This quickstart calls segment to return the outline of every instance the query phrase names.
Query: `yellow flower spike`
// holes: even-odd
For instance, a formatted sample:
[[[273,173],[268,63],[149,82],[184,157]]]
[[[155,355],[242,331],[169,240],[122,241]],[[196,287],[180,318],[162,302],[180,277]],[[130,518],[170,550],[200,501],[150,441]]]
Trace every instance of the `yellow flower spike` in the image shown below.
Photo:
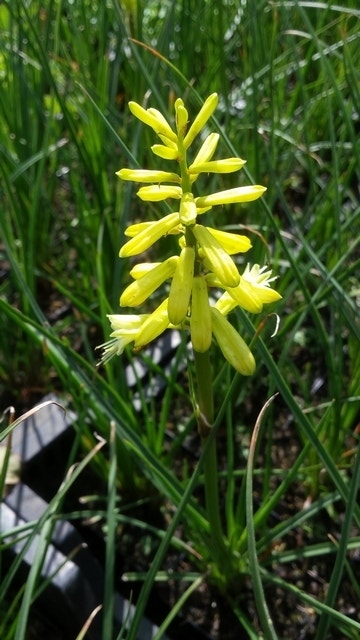
[[[183,225],[187,226],[195,224],[197,215],[197,209],[194,198],[193,194],[190,192],[186,192],[188,193],[183,193],[181,200],[179,211],[179,215],[180,221]]]
[[[184,146],[186,150],[191,144],[200,131],[205,125],[215,110],[217,106],[218,102],[218,96],[216,93],[212,93],[206,100],[192,124],[186,135],[184,139]]]
[[[179,156],[179,152],[177,148],[174,149],[169,147],[165,145],[156,144],[151,147],[152,152],[159,157],[160,157],[167,160],[177,160]]]
[[[119,257],[128,257],[138,255],[150,247],[163,236],[168,234],[172,229],[178,225],[179,221],[179,216],[178,212],[174,212],[157,221],[152,223],[144,228],[136,235],[123,245],[119,253]]]
[[[182,195],[182,191],[181,187],[174,186],[160,185],[154,185],[150,186],[142,187],[137,192],[138,197],[144,201],[150,201],[155,202],[164,200],[168,198],[173,198],[180,199]]]
[[[184,138],[187,127],[188,121],[188,112],[184,105],[183,101],[180,99],[175,100],[175,116],[177,132],[179,137]]]
[[[193,247],[185,246],[181,251],[178,263],[171,283],[168,304],[168,316],[171,323],[175,325],[181,324],[186,316],[188,311],[193,281],[195,251]]]
[[[229,232],[227,232],[207,227],[208,230],[211,234],[221,245],[226,252],[230,255],[247,252],[252,246],[251,242],[248,237]]]
[[[142,106],[135,102],[131,101],[128,105],[130,110],[134,116],[152,128],[158,135],[162,135],[167,138],[175,142],[177,139],[176,135],[173,131],[168,123],[164,117],[160,112],[155,109],[151,109],[145,110]]]
[[[202,250],[207,262],[224,287],[236,287],[240,281],[240,275],[236,266],[232,259],[223,248],[216,238],[212,235],[208,229],[202,225],[196,224],[192,230]]]
[[[199,197],[195,199],[197,207],[202,207],[226,204],[231,203],[237,203],[254,201],[263,195],[267,188],[260,185],[248,185],[250,186],[239,187],[219,192],[206,196]]]
[[[154,170],[135,170],[123,168],[115,174],[121,179],[127,181],[131,181],[147,183],[153,183],[170,182],[181,183],[181,179],[179,175],[175,173],[171,172],[162,171]]]
[[[172,256],[149,271],[141,278],[137,279],[124,290],[120,298],[120,306],[137,306],[141,304],[167,279],[173,275],[177,264],[179,260],[179,256]]]
[[[134,344],[134,349],[139,349],[146,345],[163,333],[170,325],[167,308],[168,304],[168,299],[165,299],[152,314],[149,315],[142,325],[136,337]]]
[[[190,175],[194,174],[205,173],[229,173],[237,171],[241,169],[245,165],[246,161],[239,158],[230,158],[226,159],[197,163],[195,162],[190,165],[188,169]]]
[[[226,360],[241,374],[247,376],[251,375],[255,372],[256,365],[254,357],[249,348],[231,323],[222,315],[218,309],[213,307],[211,311],[212,329],[219,346]]]
[[[191,304],[190,329],[192,345],[194,350],[201,353],[205,352],[211,347],[212,333],[212,324],[207,285],[205,277],[201,276],[196,276],[193,280]]]

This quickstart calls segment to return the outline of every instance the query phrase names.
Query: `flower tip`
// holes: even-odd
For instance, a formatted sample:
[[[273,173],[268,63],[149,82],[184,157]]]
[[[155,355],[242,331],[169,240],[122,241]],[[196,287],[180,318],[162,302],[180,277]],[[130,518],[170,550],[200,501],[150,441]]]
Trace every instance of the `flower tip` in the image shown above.
[[[255,358],[247,345],[231,323],[225,318],[217,308],[213,307],[211,309],[212,325],[213,331],[219,346],[225,358],[241,375],[250,376],[255,372],[256,366]]]

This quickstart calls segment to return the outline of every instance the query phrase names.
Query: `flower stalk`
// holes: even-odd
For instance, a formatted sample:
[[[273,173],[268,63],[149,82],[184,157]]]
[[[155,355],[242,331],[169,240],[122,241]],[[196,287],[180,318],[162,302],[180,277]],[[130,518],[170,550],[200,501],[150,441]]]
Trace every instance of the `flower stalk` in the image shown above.
[[[218,568],[223,567],[227,557],[227,550],[221,521],[218,479],[218,468],[216,442],[215,438],[212,438],[207,449],[204,459],[204,485],[206,512],[210,527],[210,541],[212,552],[212,556]],[[198,410],[197,414],[198,430],[203,446],[209,437],[214,420],[213,380],[212,381],[210,351],[209,349],[202,353],[194,350],[194,357],[197,391]]]
[[[175,102],[175,125],[173,129],[165,117],[155,108],[145,108],[134,102],[128,103],[132,114],[154,131],[162,144],[155,144],[150,148],[155,155],[178,165],[178,172],[172,166],[170,171],[122,168],[117,174],[120,179],[142,183],[136,195],[144,202],[174,201],[173,211],[159,220],[132,224],[125,232],[128,239],[120,250],[120,258],[139,255],[151,248],[160,238],[171,234],[179,237],[179,254],[168,258],[161,263],[147,264],[143,262],[130,269],[132,280],[120,297],[120,306],[141,306],[156,291],[165,291],[165,298],[152,313],[137,315],[110,315],[109,319],[112,327],[111,340],[103,345],[102,361],[107,363],[113,355],[120,355],[128,345],[132,344],[135,351],[141,349],[167,329],[174,329],[189,332],[193,347],[197,396],[195,409],[198,417],[198,429],[203,445],[207,442],[214,420],[214,403],[210,353],[214,337],[226,360],[241,374],[248,376],[254,373],[256,365],[252,351],[228,319],[228,315],[238,306],[252,313],[261,313],[264,304],[276,302],[281,296],[269,285],[275,280],[267,266],[247,265],[239,271],[239,257],[252,247],[248,237],[209,227],[203,221],[204,214],[214,207],[256,201],[267,189],[260,185],[240,186],[210,194],[195,193],[195,183],[200,175],[210,173],[220,174],[238,172],[246,162],[240,158],[213,159],[219,140],[219,134],[211,133],[202,141],[196,153],[188,163],[190,148],[215,111],[218,101],[217,93],[212,93],[207,99],[189,127],[189,113],[180,97]],[[230,561],[221,523],[217,467],[216,441],[212,438],[207,447],[204,462],[204,474],[206,508],[210,526],[211,548],[214,561],[220,574]]]

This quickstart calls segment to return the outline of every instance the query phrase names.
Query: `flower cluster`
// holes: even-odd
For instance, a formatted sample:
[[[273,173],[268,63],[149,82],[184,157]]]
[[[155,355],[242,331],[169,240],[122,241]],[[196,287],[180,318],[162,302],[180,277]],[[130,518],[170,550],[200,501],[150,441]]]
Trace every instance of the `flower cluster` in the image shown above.
[[[169,328],[189,328],[194,351],[204,352],[209,349],[214,335],[226,359],[243,375],[253,374],[255,367],[255,360],[249,348],[226,317],[237,305],[252,313],[261,313],[264,304],[273,302],[282,297],[269,286],[273,279],[268,268],[247,264],[241,275],[232,256],[249,251],[251,244],[247,237],[209,227],[201,223],[203,214],[216,205],[250,202],[259,198],[266,190],[264,186],[254,185],[238,187],[203,196],[194,196],[193,185],[201,173],[228,173],[240,170],[246,161],[236,157],[213,160],[219,138],[218,134],[210,133],[202,143],[193,161],[188,165],[187,155],[188,149],[214,112],[219,97],[214,93],[208,97],[192,124],[188,126],[188,113],[182,100],[178,98],[175,103],[175,128],[173,129],[163,115],[154,108],[146,109],[134,102],[128,103],[132,114],[155,131],[161,143],[152,145],[151,150],[156,156],[177,163],[178,171],[136,170],[124,168],[117,173],[119,179],[143,183],[136,195],[143,201],[175,200],[177,210],[156,221],[144,222],[131,225],[124,231],[129,240],[120,249],[120,258],[140,255],[162,237],[171,234],[179,235],[179,255],[172,256],[160,263],[139,263],[129,272],[133,280],[120,296],[120,306],[139,307],[162,285],[169,280],[168,297],[150,314],[109,316],[112,329],[111,340],[103,345],[102,361],[106,362],[114,355],[120,355],[128,344],[132,343],[135,349],[140,349]],[[211,288],[215,288],[222,293],[216,297],[208,295]],[[209,299],[217,300],[213,305]]]

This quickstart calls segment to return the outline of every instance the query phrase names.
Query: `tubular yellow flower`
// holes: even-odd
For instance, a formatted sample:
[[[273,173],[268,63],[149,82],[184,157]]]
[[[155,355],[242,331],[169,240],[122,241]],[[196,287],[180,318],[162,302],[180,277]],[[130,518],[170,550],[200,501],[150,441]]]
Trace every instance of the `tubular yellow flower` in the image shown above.
[[[160,185],[154,185],[150,186],[142,187],[137,192],[138,197],[144,201],[151,201],[155,202],[164,200],[168,198],[173,198],[180,199],[182,195],[182,191],[181,187],[174,186]]]
[[[204,276],[196,276],[193,280],[191,304],[190,329],[192,344],[194,350],[201,353],[205,352],[210,348],[212,337],[212,325],[207,285]]]
[[[159,262],[153,263],[144,262],[146,263],[139,263],[135,265],[134,266],[130,271],[129,273],[131,277],[135,280],[137,280],[141,278],[153,269],[163,263]]]
[[[223,316],[227,316],[230,312],[238,306],[238,303],[230,295],[226,290],[215,303],[214,308],[218,309]],[[209,278],[206,279],[209,281]],[[211,282],[210,285],[211,287]]]
[[[128,181],[133,181],[146,183],[150,183],[173,182],[180,184],[181,183],[181,179],[179,175],[175,173],[163,171],[153,170],[134,170],[125,168],[115,173],[120,179]]]
[[[160,157],[167,160],[177,160],[179,156],[179,152],[177,148],[174,149],[169,147],[165,145],[156,144],[151,147],[152,152],[159,157]]]
[[[162,125],[165,131],[159,131],[158,133],[159,137],[164,136],[168,140],[174,143],[178,142],[176,134],[172,129],[164,116],[158,109],[150,107],[146,110],[150,115],[155,117]]]
[[[197,154],[191,166],[199,165],[210,161],[215,151],[220,137],[219,134],[211,133],[205,140]],[[198,177],[199,173],[190,173],[190,179],[191,183],[195,182]]]
[[[217,106],[218,102],[218,96],[215,92],[207,98],[195,119],[189,129],[184,139],[184,146],[186,150],[191,144],[200,131],[205,125],[215,110]]]
[[[224,356],[233,367],[241,374],[246,376],[254,374],[256,366],[255,360],[249,348],[233,326],[220,312],[217,308],[211,308],[212,329],[221,350]]]
[[[195,224],[197,215],[197,210],[193,195],[190,191],[186,193],[183,193],[180,204],[179,215],[180,221],[183,225],[187,226]]]
[[[176,212],[170,214],[159,220],[148,225],[144,228],[136,235],[123,245],[119,252],[120,257],[128,257],[140,254],[151,246],[164,235],[170,232],[173,228],[177,226],[179,222],[179,214]]]
[[[206,196],[199,197],[195,199],[197,207],[202,207],[233,203],[249,202],[257,199],[262,196],[266,189],[266,188],[260,185],[248,185],[250,186],[239,187],[219,192]]]
[[[150,229],[154,223],[153,221],[148,221],[150,222],[144,222],[136,223],[127,227],[124,232],[125,236],[130,237],[134,237],[138,235],[138,234],[146,229]]]
[[[178,143],[177,138],[175,142],[173,139],[166,138],[168,137],[158,134],[158,136],[165,146],[175,150],[178,150]]]
[[[261,267],[256,263],[251,267],[247,264],[238,286],[234,288],[228,288],[227,291],[232,298],[236,300],[237,304],[246,310],[253,313],[257,313],[261,312],[263,308],[263,304],[268,304],[280,300],[282,296],[276,291],[270,287],[270,283],[277,278],[271,276],[272,271],[265,266]]]
[[[185,134],[187,126],[188,120],[188,112],[184,105],[183,101],[180,98],[175,101],[175,116],[177,132],[179,137],[183,138]]]
[[[236,303],[236,305],[251,313],[261,313],[263,306],[261,300],[257,294],[247,282],[241,277],[240,283],[237,287],[231,288],[226,288],[227,293],[231,296]]]
[[[194,174],[205,173],[229,173],[237,171],[241,169],[245,165],[246,161],[239,158],[230,158],[226,159],[197,163],[195,162],[190,165],[188,169],[190,175]]]
[[[155,223],[152,221],[148,222],[135,223],[126,228],[124,232],[125,236],[132,238],[136,236],[141,232],[145,230],[150,230]],[[181,230],[180,225],[176,225],[169,230],[166,234],[175,234],[173,235],[179,234]],[[159,220],[155,222],[160,222]]]
[[[152,128],[157,134],[161,134],[165,137],[175,142],[177,141],[177,137],[164,117],[158,110],[154,109],[144,109],[142,106],[135,102],[131,101],[128,106],[133,115],[146,124]]]
[[[168,299],[165,299],[157,308],[154,312],[147,317],[136,336],[134,344],[134,349],[139,349],[146,345],[163,333],[169,326],[169,321],[167,307],[168,303]]]
[[[105,364],[115,355],[121,355],[127,345],[134,341],[139,330],[149,316],[149,314],[133,315],[124,315],[114,314],[108,316],[111,326],[113,330],[110,336],[112,339],[97,347],[103,349],[103,351],[100,362]]]
[[[175,325],[181,324],[187,315],[191,293],[193,280],[195,253],[194,247],[186,246],[182,249],[171,284],[168,302],[168,316],[171,323]]]
[[[174,274],[179,258],[178,256],[173,256],[151,269],[141,277],[137,279],[125,289],[120,298],[120,306],[137,306],[141,304],[168,278]]]
[[[210,133],[207,137],[203,143],[194,160],[193,165],[198,164],[204,163],[210,161],[215,151],[220,138],[219,134],[215,133]]]
[[[236,287],[240,281],[240,275],[236,266],[231,257],[226,252],[218,241],[210,232],[206,227],[196,224],[192,230],[202,250],[207,262],[224,287]]]
[[[256,289],[263,303],[273,302],[279,300],[282,296],[274,290],[270,288],[270,283],[277,280],[277,276],[271,276],[272,270],[267,268],[267,266],[260,267],[258,264],[254,264],[251,268],[248,262],[242,275],[242,278]]]
[[[252,246],[250,240],[245,236],[219,230],[207,227],[208,230],[215,239],[219,242],[226,252],[230,255],[247,252]]]

